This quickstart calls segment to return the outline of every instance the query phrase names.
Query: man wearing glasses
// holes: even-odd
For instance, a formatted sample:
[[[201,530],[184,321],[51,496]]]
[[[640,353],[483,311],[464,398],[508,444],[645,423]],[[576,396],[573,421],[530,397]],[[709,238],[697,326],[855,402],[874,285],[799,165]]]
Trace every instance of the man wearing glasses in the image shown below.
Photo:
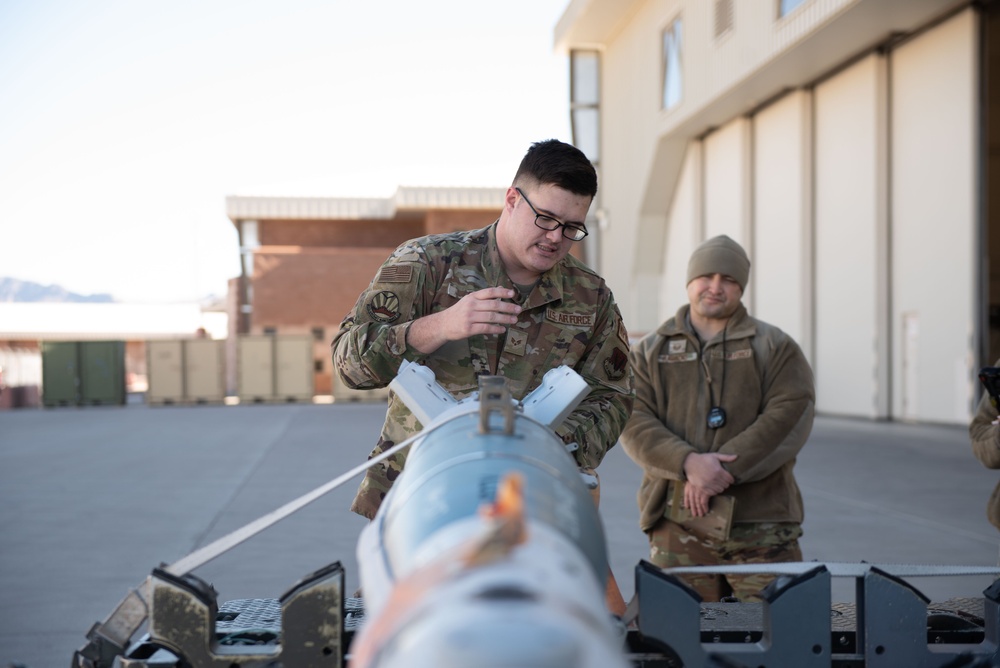
[[[402,359],[423,363],[434,371],[437,381],[459,400],[477,390],[480,374],[505,376],[514,399],[521,399],[540,385],[546,370],[567,364],[585,378],[592,391],[556,432],[567,443],[578,443],[574,456],[581,468],[597,468],[607,450],[615,444],[631,412],[634,396],[627,334],[611,291],[600,276],[569,254],[573,244],[587,236],[585,218],[597,190],[597,175],[591,163],[579,149],[554,139],[531,145],[506,193],[499,219],[484,229],[427,236],[404,243],[389,257],[342,324],[332,343],[334,365],[346,385],[357,390],[384,387],[397,375]],[[351,510],[371,519],[403,466],[406,456],[401,454],[371,468],[360,485]],[[414,434],[420,426],[405,405],[393,395],[374,455]]]
[[[357,390],[385,387],[397,375],[402,359],[422,363],[434,371],[437,381],[459,400],[477,390],[479,375],[499,375],[506,378],[513,398],[520,400],[540,385],[546,371],[564,364],[575,369],[591,387],[591,392],[556,431],[564,442],[578,444],[573,456],[582,470],[593,470],[616,442],[630,414],[634,398],[633,378],[628,361],[628,336],[611,291],[600,276],[568,253],[574,244],[587,236],[585,218],[598,188],[594,166],[579,149],[554,139],[533,144],[525,155],[506,194],[499,219],[484,229],[427,236],[404,243],[389,257],[342,324],[332,343],[334,365],[346,385]],[[352,504],[352,511],[372,519],[385,495],[403,467],[406,455],[401,453],[369,469]],[[373,456],[412,435],[421,427],[402,401],[391,395],[385,422]]]

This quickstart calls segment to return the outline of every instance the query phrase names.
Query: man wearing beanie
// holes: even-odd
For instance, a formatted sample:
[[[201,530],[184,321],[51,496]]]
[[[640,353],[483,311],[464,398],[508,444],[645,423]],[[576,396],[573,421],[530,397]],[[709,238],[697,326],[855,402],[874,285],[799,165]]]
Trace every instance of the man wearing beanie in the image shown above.
[[[689,261],[687,276],[688,304],[632,348],[630,357],[635,375],[636,397],[634,411],[620,439],[627,454],[645,470],[639,491],[640,527],[649,536],[652,562],[661,567],[802,561],[798,540],[802,533],[803,503],[793,473],[796,456],[808,438],[813,423],[815,391],[812,371],[799,346],[783,330],[751,317],[740,300],[749,279],[750,261],[743,247],[725,235],[710,238],[695,249]],[[741,575],[700,574],[682,576],[708,602],[734,596],[737,600],[761,600],[760,592],[774,577],[761,574]]]

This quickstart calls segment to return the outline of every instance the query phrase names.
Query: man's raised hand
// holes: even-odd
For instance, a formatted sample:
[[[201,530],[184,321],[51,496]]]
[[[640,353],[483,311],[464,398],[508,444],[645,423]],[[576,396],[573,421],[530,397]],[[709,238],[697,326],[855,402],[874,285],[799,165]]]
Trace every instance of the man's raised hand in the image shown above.
[[[522,309],[519,305],[504,300],[514,298],[515,292],[510,288],[490,287],[465,295],[457,303],[446,309],[415,320],[411,323],[407,336],[407,343],[423,353],[432,352],[448,341],[462,340],[478,334],[502,334],[508,326],[515,324]]]

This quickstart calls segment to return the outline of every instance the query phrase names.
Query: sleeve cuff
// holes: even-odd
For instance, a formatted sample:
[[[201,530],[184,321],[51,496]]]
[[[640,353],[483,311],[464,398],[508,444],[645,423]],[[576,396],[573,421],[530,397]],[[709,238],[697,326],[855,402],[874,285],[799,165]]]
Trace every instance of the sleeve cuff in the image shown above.
[[[389,351],[394,355],[414,362],[418,362],[427,358],[428,354],[419,351],[407,343],[407,337],[409,329],[413,321],[409,321],[400,325],[391,328],[387,341]]]

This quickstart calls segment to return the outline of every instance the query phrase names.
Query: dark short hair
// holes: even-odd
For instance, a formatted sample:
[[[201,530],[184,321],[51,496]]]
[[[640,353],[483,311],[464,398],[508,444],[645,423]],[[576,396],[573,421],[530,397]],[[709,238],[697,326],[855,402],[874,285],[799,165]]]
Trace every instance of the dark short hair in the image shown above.
[[[523,158],[513,180],[513,185],[517,186],[529,181],[539,184],[551,184],[579,195],[594,197],[597,191],[597,174],[593,165],[583,152],[574,146],[555,139],[550,139],[533,143]]]

